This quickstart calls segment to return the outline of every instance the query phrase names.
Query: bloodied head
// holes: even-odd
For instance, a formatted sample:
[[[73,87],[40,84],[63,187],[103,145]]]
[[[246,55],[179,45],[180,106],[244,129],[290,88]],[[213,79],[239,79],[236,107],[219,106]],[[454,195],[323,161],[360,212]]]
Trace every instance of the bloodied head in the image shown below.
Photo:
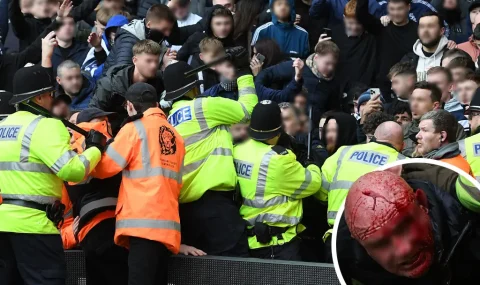
[[[422,190],[414,191],[401,177],[394,173],[383,171],[377,171],[362,176],[352,186],[346,199],[345,210],[345,218],[353,238],[357,240],[374,260],[386,270],[396,275],[411,278],[419,278],[427,272],[432,262],[434,253],[433,234],[430,218],[428,214],[428,204],[425,194]]]

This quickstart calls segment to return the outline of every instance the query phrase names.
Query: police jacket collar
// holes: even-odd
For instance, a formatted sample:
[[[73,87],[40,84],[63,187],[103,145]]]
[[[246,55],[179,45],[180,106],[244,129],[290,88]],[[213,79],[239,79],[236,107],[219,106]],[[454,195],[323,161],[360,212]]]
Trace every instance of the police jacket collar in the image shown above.
[[[399,151],[391,144],[387,142],[381,142],[377,141],[375,137],[373,137],[370,142],[375,143],[389,147],[393,149],[397,152]]]

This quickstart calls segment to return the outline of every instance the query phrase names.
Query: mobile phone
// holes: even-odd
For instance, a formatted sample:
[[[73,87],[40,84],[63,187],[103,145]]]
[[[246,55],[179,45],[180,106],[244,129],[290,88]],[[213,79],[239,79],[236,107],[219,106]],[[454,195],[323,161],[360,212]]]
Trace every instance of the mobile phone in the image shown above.
[[[328,28],[323,28],[323,34],[324,34],[328,35],[325,37],[332,37],[332,30]]]
[[[381,94],[380,91],[380,89],[378,88],[371,88],[370,91],[371,99],[375,98],[376,97]]]
[[[265,56],[259,53],[257,53],[256,56],[259,61],[259,62],[263,64],[265,60]]]

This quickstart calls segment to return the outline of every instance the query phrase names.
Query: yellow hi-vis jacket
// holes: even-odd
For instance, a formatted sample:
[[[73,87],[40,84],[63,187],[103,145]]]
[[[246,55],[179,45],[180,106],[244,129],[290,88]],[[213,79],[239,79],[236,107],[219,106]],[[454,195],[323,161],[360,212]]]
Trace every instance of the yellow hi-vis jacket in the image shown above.
[[[100,161],[101,153],[97,148],[90,148],[82,154],[78,155],[70,149],[70,135],[60,120],[41,117],[25,111],[18,111],[0,122],[0,194],[3,199],[16,199],[35,202],[42,204],[50,204],[61,198],[63,181],[81,182]],[[46,216],[46,212],[35,209],[8,204],[1,204],[0,209],[0,232],[7,232],[41,234],[59,234],[58,230]]]
[[[320,191],[314,196],[323,202],[328,202],[327,217],[329,225],[333,226],[337,213],[346,197],[351,186],[361,176],[382,166],[400,159],[406,158],[393,148],[376,142],[370,143],[351,146],[345,146],[338,149],[337,152],[327,159],[322,167],[322,183]]]
[[[320,169],[316,165],[311,165],[305,168],[296,160],[296,156],[290,151],[280,146],[272,146],[253,140],[248,141],[234,148],[234,161],[239,181],[243,202],[239,212],[250,228],[257,222],[265,223],[271,226],[289,228],[282,236],[281,243],[287,243],[297,235],[297,229],[303,214],[302,198],[309,197],[319,190],[321,183]],[[249,238],[249,247],[253,249],[280,244],[278,239],[275,235],[269,244],[260,244],[254,236]],[[299,226],[298,233],[305,228]]]
[[[237,78],[239,97],[238,101],[217,97],[208,97],[179,101],[174,103],[168,119],[184,139],[186,150],[183,171],[183,185],[179,199],[180,203],[187,203],[195,201],[202,197],[207,190],[226,191],[234,190],[237,182],[237,178],[233,162],[232,151],[233,147],[232,138],[228,128],[231,125],[242,122],[248,122],[253,108],[258,102],[252,75],[245,75]]]
[[[469,164],[477,182],[480,182],[480,134],[476,134],[463,140],[458,141],[459,146],[462,156],[466,159]],[[480,190],[475,187],[466,179],[459,175],[459,179],[457,179],[456,188],[458,197],[463,206],[474,212],[480,212]]]

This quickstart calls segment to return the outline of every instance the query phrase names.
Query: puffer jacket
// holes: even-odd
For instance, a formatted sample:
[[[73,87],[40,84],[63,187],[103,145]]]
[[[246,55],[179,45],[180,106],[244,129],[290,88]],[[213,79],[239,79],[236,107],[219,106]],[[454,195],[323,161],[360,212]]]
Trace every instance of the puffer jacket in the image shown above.
[[[110,68],[104,77],[97,81],[97,88],[94,96],[90,102],[89,107],[95,107],[108,112],[116,112],[117,114],[116,118],[111,121],[112,131],[114,136],[119,131],[121,124],[128,114],[124,107],[125,99],[125,94],[129,86],[133,84],[133,73],[135,66],[133,65],[118,65]],[[157,94],[161,94],[164,90],[163,81],[160,74],[157,74],[157,77],[146,82],[156,88]]]
[[[432,225],[435,247],[435,254],[432,266],[427,274],[417,279],[413,279],[397,276],[388,272],[372,259],[361,245],[351,237],[351,234],[346,224],[344,214],[341,218],[337,235],[337,255],[342,274],[347,284],[352,284],[354,279],[362,284],[377,285],[430,285],[447,284],[446,281],[452,280],[451,284],[475,284],[473,283],[456,283],[452,281],[463,278],[461,271],[461,266],[456,262],[455,258],[450,260],[448,271],[440,265],[450,253],[454,253],[459,256],[466,253],[472,255],[465,250],[464,246],[472,239],[471,235],[466,235],[461,239],[459,239],[461,232],[466,228],[466,224],[467,217],[464,209],[456,199],[457,198],[442,190],[431,183],[423,180],[407,179],[407,183],[411,186],[414,191],[420,189],[424,191],[427,197],[428,203],[428,213],[430,217]],[[454,244],[460,245],[455,249]],[[452,276],[447,275],[451,272]]]

